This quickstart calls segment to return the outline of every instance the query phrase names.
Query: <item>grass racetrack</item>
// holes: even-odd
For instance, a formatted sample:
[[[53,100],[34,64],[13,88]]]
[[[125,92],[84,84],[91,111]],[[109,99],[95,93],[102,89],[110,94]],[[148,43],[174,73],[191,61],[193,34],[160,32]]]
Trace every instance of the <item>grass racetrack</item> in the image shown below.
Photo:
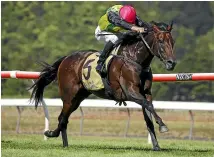
[[[181,157],[185,156],[188,157],[192,156],[197,157],[214,157],[214,141],[200,141],[178,140],[167,140],[159,139],[159,143],[162,150],[158,152],[151,151],[152,146],[148,144],[146,139],[142,138],[132,138],[110,137],[100,137],[78,136],[68,136],[69,144],[69,148],[63,148],[62,145],[61,137],[52,139],[49,139],[45,142],[42,135],[21,135],[19,134],[15,135],[7,134],[3,134],[1,141],[2,153],[2,157],[104,157],[140,157],[138,156],[147,157]]]

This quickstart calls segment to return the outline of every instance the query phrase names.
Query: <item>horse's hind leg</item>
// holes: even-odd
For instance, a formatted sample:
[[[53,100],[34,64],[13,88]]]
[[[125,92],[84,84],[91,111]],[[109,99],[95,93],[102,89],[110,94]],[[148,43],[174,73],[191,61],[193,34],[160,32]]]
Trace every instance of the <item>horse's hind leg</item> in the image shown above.
[[[63,143],[63,147],[67,147],[68,145],[67,134],[66,129],[67,131],[67,127],[68,119],[71,113],[75,111],[79,106],[82,101],[90,95],[90,94],[86,89],[82,88],[83,89],[80,89],[73,99],[72,98],[71,105],[66,108],[64,112],[62,109],[62,115],[65,115],[61,117],[61,121],[59,118],[59,126],[57,127],[61,127],[61,131]]]
[[[72,108],[78,108],[74,106],[76,105],[72,103],[72,99],[73,99],[80,89],[80,86],[78,84],[74,83],[74,86],[68,85],[67,83],[67,87],[63,86],[59,86],[62,88],[60,88],[61,98],[63,102],[63,107],[61,112],[58,118],[58,126],[55,130],[51,131],[49,130],[44,133],[47,137],[58,137],[60,133],[60,131],[62,131],[62,135],[64,138],[62,139],[65,139],[66,132],[68,120],[69,116],[70,116],[71,110],[75,110]]]
[[[62,110],[58,118],[59,124],[58,122],[58,127],[53,131],[46,131],[45,134],[48,137],[58,137],[61,131],[62,138],[63,142],[63,147],[67,147],[68,146],[67,133],[67,127],[68,119],[71,113],[77,109],[82,101],[90,95],[90,93],[83,88],[81,84],[77,84],[71,88],[67,89],[68,90],[61,91],[62,96],[63,106]]]

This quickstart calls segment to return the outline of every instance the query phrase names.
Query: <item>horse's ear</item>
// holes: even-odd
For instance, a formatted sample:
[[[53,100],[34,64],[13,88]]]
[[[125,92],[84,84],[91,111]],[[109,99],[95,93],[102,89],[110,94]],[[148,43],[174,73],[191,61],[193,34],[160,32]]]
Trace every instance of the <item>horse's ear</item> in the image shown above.
[[[172,31],[174,21],[172,19],[170,26]]]
[[[171,24],[171,28],[173,25],[174,21],[172,19]]]
[[[171,21],[170,25],[168,26],[167,30],[170,31],[173,29],[173,23],[175,22]]]
[[[170,31],[173,29],[173,24],[174,22],[172,20],[170,25],[168,25],[167,30]]]

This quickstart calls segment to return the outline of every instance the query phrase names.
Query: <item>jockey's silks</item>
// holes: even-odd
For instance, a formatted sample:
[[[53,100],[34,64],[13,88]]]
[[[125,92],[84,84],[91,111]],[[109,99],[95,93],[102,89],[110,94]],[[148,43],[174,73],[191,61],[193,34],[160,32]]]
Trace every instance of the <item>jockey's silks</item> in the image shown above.
[[[113,5],[115,6],[110,7],[106,12],[100,19],[98,23],[99,27],[100,27],[101,31],[114,32],[118,32],[126,30],[121,27],[117,26],[113,24],[108,21],[108,12],[110,12],[110,11],[115,13],[118,14],[119,17],[119,11],[121,7],[122,9],[123,5]]]

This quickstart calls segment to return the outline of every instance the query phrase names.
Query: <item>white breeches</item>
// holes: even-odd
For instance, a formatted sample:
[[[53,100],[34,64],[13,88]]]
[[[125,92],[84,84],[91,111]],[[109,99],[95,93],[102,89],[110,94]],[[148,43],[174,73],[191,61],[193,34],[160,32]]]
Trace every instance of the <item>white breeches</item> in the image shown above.
[[[95,31],[95,38],[99,41],[104,41],[106,43],[109,41],[113,42],[111,43],[116,43],[116,42],[118,39],[118,37],[114,34],[110,32],[102,31],[101,31],[99,26],[98,25]],[[98,34],[112,34],[110,35],[104,35],[98,36]]]

